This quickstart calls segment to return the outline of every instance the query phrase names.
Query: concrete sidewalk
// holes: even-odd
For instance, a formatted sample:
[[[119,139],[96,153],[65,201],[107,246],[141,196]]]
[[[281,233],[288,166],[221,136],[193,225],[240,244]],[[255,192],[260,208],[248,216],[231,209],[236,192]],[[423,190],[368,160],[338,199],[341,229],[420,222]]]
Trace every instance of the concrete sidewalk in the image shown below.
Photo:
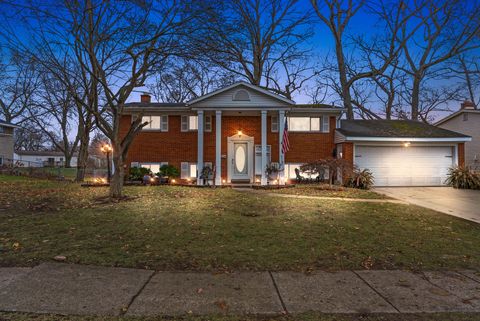
[[[0,311],[19,311],[23,312],[86,315],[125,315],[146,316],[161,315],[172,316],[186,314],[276,315],[312,311],[328,313],[383,313],[480,312],[480,274],[473,271],[429,272],[419,274],[403,271],[365,271],[317,272],[309,275],[295,272],[249,272],[225,273],[164,272],[55,263],[45,263],[33,268],[0,268]]]

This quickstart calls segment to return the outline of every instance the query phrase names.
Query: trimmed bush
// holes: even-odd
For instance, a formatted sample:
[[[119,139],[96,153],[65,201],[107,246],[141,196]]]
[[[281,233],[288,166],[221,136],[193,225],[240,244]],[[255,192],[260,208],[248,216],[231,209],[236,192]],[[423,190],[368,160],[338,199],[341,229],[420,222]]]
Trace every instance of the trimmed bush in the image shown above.
[[[131,167],[129,173],[129,180],[136,181],[142,181],[145,174],[151,174],[151,173],[150,169],[141,167]]]
[[[365,169],[360,171],[359,169],[355,169],[353,172],[351,177],[345,182],[345,186],[354,188],[363,189],[370,189],[372,185],[373,187],[374,182],[374,178],[372,173],[371,173],[369,169]]]
[[[174,166],[172,165],[163,165],[162,167],[161,165],[160,171],[157,175],[161,177],[170,177],[174,178],[180,176],[179,170]]]
[[[462,189],[480,189],[480,175],[473,172],[469,167],[463,167],[453,167],[449,169],[448,176],[445,182],[446,184],[455,188]]]

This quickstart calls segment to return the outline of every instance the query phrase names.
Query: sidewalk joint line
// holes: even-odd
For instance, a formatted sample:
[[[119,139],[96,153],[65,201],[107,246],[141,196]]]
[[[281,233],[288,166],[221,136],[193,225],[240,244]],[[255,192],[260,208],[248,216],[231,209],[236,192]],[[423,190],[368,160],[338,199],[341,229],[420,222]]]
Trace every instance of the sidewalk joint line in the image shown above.
[[[445,291],[451,295],[452,295],[458,298],[459,299],[463,299],[463,298],[459,296],[454,293],[453,293],[442,287],[430,281],[430,279],[426,276],[424,272],[423,271],[418,274],[420,274],[422,279],[423,279],[431,285],[435,287],[444,291]],[[441,274],[441,271],[440,272]]]
[[[476,279],[471,277],[460,271],[454,271],[457,273],[469,279],[474,281],[475,282],[480,283],[480,281],[476,280]]]
[[[357,273],[355,272],[357,271],[352,270],[352,272],[370,288],[376,293],[386,302],[394,308],[398,313],[402,313],[394,304],[383,295],[375,288],[371,285],[363,278]]]
[[[136,294],[133,296],[125,309],[121,311],[120,316],[122,316],[126,314],[131,306],[135,300],[143,291],[146,286],[157,273],[157,271],[153,271],[153,272],[148,278]]]
[[[275,280],[271,272],[272,271],[268,271],[268,275],[269,274],[275,289],[278,296],[283,309],[286,314],[290,314],[289,313],[281,295],[281,294]]]

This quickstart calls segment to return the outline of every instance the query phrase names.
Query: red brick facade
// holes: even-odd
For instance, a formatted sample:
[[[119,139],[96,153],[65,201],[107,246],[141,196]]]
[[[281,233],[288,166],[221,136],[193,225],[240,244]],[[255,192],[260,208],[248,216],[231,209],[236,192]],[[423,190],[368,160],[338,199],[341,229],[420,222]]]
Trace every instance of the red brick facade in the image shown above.
[[[166,162],[180,169],[181,162],[197,163],[197,131],[181,132],[181,115],[168,115],[168,132],[152,131],[142,131],[135,138],[129,150],[127,158],[127,167],[133,162],[155,163]],[[336,116],[330,116],[330,133],[324,133],[313,132],[311,133],[289,132],[290,150],[285,156],[285,163],[304,163],[333,156],[334,146],[334,135],[336,123]],[[253,137],[255,146],[261,144],[261,116],[222,116],[222,131],[221,154],[227,156],[227,138],[236,135],[240,129],[244,135]],[[204,162],[212,162],[215,166],[216,136],[215,114],[212,118],[212,132],[204,132]],[[279,162],[279,132],[271,132],[271,117],[267,116],[267,145],[271,145],[271,162]],[[131,115],[122,116],[121,125],[121,133],[126,134],[131,122]],[[227,159],[222,157],[222,179],[226,179],[227,173]]]

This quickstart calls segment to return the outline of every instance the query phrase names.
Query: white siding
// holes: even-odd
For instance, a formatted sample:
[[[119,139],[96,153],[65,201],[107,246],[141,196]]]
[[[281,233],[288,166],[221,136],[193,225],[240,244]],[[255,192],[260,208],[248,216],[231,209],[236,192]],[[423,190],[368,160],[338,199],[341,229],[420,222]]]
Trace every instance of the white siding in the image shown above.
[[[205,99],[197,103],[192,104],[191,107],[236,107],[273,107],[288,106],[288,103],[282,101],[269,96],[260,92],[252,90],[245,86],[239,86]],[[233,98],[234,94],[239,90],[246,90],[250,97],[249,101],[242,100],[238,101],[234,101]]]

